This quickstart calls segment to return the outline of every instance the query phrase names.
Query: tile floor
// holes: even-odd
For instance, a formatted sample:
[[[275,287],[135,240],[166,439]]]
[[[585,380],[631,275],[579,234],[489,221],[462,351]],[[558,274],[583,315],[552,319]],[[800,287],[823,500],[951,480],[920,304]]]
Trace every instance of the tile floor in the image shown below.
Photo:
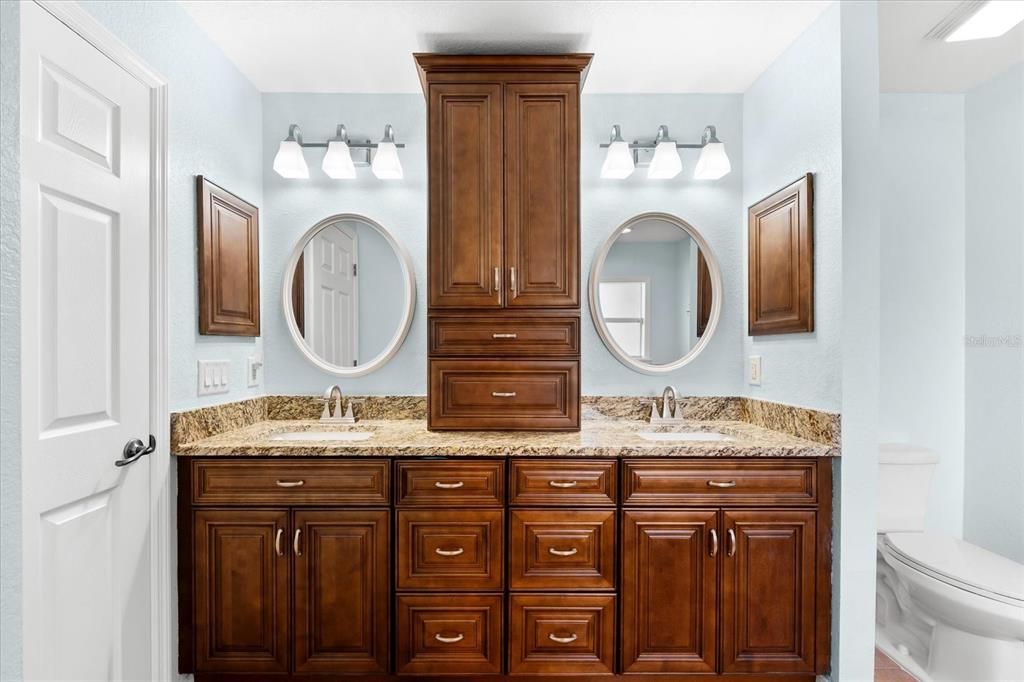
[[[893,661],[879,650],[875,649],[875,682],[916,682],[916,678],[903,670]]]

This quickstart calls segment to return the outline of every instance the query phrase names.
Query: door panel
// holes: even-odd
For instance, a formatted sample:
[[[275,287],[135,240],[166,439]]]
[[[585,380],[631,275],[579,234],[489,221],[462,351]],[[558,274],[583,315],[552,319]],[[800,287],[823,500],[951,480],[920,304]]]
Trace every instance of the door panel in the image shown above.
[[[504,511],[495,509],[475,510],[402,510],[398,512],[397,533],[397,588],[401,590],[467,591],[472,590],[500,590],[503,586],[503,540]]]
[[[716,548],[712,533],[716,528],[717,513],[713,510],[680,510],[676,511],[623,511],[622,587],[622,659],[623,673],[657,673],[716,672],[716,556],[721,550]]]
[[[338,510],[332,511],[296,511],[293,518],[292,545],[295,564],[295,593],[294,633],[295,671],[301,673],[386,673],[388,664],[389,600],[389,551],[388,540],[389,512],[385,510]]]
[[[501,595],[399,595],[396,601],[396,673],[414,675],[496,674],[501,672],[502,647],[503,599]]]
[[[195,512],[194,531],[196,670],[200,672],[287,672],[289,663],[289,591],[288,512],[284,510],[199,510]]]
[[[304,336],[307,343],[316,355],[333,364],[344,367],[355,366],[358,358],[358,279],[355,274],[358,263],[358,237],[354,228],[339,223],[327,226],[315,235],[303,252],[304,284],[308,289],[304,297]]]
[[[510,595],[509,638],[509,670],[510,674],[557,675],[606,675],[614,672],[615,612],[615,598],[613,594],[589,595],[517,595]]]
[[[506,261],[509,268],[509,286],[508,307],[579,307],[579,250],[578,183],[579,167],[578,92],[576,84],[508,84],[505,89],[506,197]]]
[[[815,512],[772,510],[724,511],[725,551],[723,557],[722,590],[722,635],[721,639],[723,672],[814,672],[815,558]]]
[[[502,306],[502,92],[500,84],[434,84],[429,87],[429,204],[428,277],[429,307],[450,307],[498,308]]]

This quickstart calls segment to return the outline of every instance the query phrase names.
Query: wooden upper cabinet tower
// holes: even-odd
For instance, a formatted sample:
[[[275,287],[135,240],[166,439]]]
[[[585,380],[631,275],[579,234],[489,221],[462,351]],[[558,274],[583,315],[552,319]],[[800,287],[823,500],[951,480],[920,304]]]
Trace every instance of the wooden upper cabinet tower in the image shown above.
[[[429,428],[437,430],[478,429],[577,430],[579,426],[580,229],[579,224],[579,93],[591,54],[486,56],[420,54],[415,56],[428,105],[429,222],[428,226]]]

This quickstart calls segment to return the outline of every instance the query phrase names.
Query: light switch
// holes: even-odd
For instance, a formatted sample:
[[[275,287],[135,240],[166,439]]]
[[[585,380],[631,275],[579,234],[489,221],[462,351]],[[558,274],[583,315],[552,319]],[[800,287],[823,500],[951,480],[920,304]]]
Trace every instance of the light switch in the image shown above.
[[[753,356],[749,356],[748,377],[748,383],[751,385],[761,386],[762,370],[762,358],[758,354]]]
[[[220,394],[229,392],[230,362],[225,360],[217,361],[197,361],[197,378],[198,396]]]
[[[246,374],[248,387],[255,387],[260,385],[261,381],[261,372],[263,365],[262,354],[256,354],[248,357],[247,362],[247,372]]]

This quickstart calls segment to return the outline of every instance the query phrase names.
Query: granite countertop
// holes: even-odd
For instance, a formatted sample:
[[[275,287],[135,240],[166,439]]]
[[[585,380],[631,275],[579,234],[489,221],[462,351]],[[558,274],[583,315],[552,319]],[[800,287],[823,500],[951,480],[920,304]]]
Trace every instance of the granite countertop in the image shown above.
[[[173,454],[188,457],[211,456],[445,456],[607,457],[836,457],[841,453],[838,446],[805,439],[738,420],[694,420],[680,426],[652,426],[646,422],[624,419],[584,419],[580,432],[429,432],[423,419],[368,420],[348,425],[327,424],[314,420],[276,420],[259,421],[243,427],[177,445]],[[275,434],[297,431],[370,431],[374,436],[364,441],[292,440],[272,440]],[[717,432],[729,436],[731,440],[713,441],[652,441],[642,438],[639,432],[687,431]]]

